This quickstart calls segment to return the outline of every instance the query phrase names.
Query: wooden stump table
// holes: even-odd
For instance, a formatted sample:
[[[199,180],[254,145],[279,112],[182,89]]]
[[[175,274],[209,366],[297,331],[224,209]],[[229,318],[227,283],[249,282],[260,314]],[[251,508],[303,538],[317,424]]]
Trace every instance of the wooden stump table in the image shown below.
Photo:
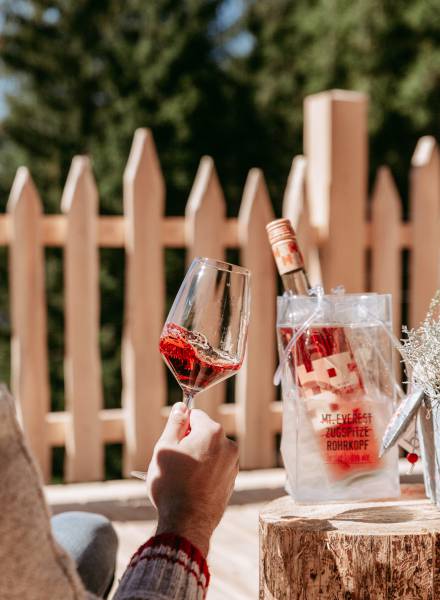
[[[440,511],[425,498],[423,485],[402,485],[402,497],[397,500],[361,503],[316,505],[297,505],[288,497],[282,497],[267,505],[260,514],[260,600],[435,600],[440,600]]]

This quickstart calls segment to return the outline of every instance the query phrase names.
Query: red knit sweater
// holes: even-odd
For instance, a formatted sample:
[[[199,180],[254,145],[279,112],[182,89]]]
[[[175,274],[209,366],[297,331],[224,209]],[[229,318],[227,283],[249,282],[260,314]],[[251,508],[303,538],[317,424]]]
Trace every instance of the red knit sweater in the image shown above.
[[[201,552],[186,539],[172,534],[162,534],[152,538],[139,548],[132,558],[129,565],[122,578],[116,593],[114,600],[203,600],[206,595],[210,577],[206,561]]]

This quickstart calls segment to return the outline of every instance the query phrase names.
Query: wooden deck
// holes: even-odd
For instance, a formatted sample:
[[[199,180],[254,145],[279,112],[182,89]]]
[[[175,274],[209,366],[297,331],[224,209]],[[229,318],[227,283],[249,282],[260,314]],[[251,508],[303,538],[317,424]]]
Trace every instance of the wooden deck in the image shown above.
[[[284,494],[284,471],[280,469],[267,470],[239,473],[231,503],[213,537],[209,557],[209,563],[211,574],[211,583],[207,600],[253,600],[258,597],[258,515],[261,508],[265,503]],[[69,510],[86,510],[106,515],[112,520],[118,534],[120,543],[117,560],[117,577],[121,577],[132,554],[154,532],[155,522],[155,511],[147,502],[143,481],[116,481],[92,484],[79,484],[52,486],[46,486],[46,495],[53,512],[57,513]]]
[[[284,472],[281,468],[257,471],[243,472],[239,474],[230,504],[222,520],[213,537],[209,557],[209,564],[212,578],[207,600],[255,600],[258,596],[258,514],[264,504],[284,494]],[[103,514],[112,520],[118,534],[120,543],[117,560],[117,577],[121,577],[133,552],[154,532],[155,522],[155,512],[146,499],[145,483],[135,480],[127,480],[88,484],[81,484],[46,486],[46,496],[54,514],[70,510],[84,510]],[[406,475],[408,465],[402,462],[401,467],[401,480],[407,482],[421,482],[420,464],[411,476]]]
[[[255,600],[258,596],[258,514],[263,503],[229,507],[221,523],[214,534],[209,557],[209,562],[212,579],[207,598],[211,600]],[[118,555],[117,574],[121,576],[133,551],[149,537],[154,531],[155,521],[138,521],[114,522],[120,541],[120,546]]]

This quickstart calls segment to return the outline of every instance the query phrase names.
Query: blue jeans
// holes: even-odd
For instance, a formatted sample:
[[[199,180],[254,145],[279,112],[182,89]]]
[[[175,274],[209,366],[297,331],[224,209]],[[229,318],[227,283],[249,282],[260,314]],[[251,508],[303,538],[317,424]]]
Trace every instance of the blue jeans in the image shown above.
[[[118,541],[116,533],[110,521],[105,516],[86,512],[66,512],[52,517],[51,521],[53,534],[56,540],[75,561],[79,575],[86,589],[99,597],[106,598],[110,591],[114,579]]]

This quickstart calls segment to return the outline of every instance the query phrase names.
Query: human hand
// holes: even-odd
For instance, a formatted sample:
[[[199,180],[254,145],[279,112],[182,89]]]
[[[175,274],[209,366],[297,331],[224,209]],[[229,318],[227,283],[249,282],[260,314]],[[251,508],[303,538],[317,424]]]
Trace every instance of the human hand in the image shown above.
[[[209,541],[224,512],[232,492],[235,479],[238,472],[238,446],[226,437],[220,425],[211,419],[203,411],[195,409],[189,411],[185,404],[177,403],[173,407],[165,429],[155,447],[154,454],[148,469],[147,482],[149,497],[158,511],[158,533],[172,532],[187,538],[206,556],[209,548]],[[191,429],[187,436],[188,425]]]

